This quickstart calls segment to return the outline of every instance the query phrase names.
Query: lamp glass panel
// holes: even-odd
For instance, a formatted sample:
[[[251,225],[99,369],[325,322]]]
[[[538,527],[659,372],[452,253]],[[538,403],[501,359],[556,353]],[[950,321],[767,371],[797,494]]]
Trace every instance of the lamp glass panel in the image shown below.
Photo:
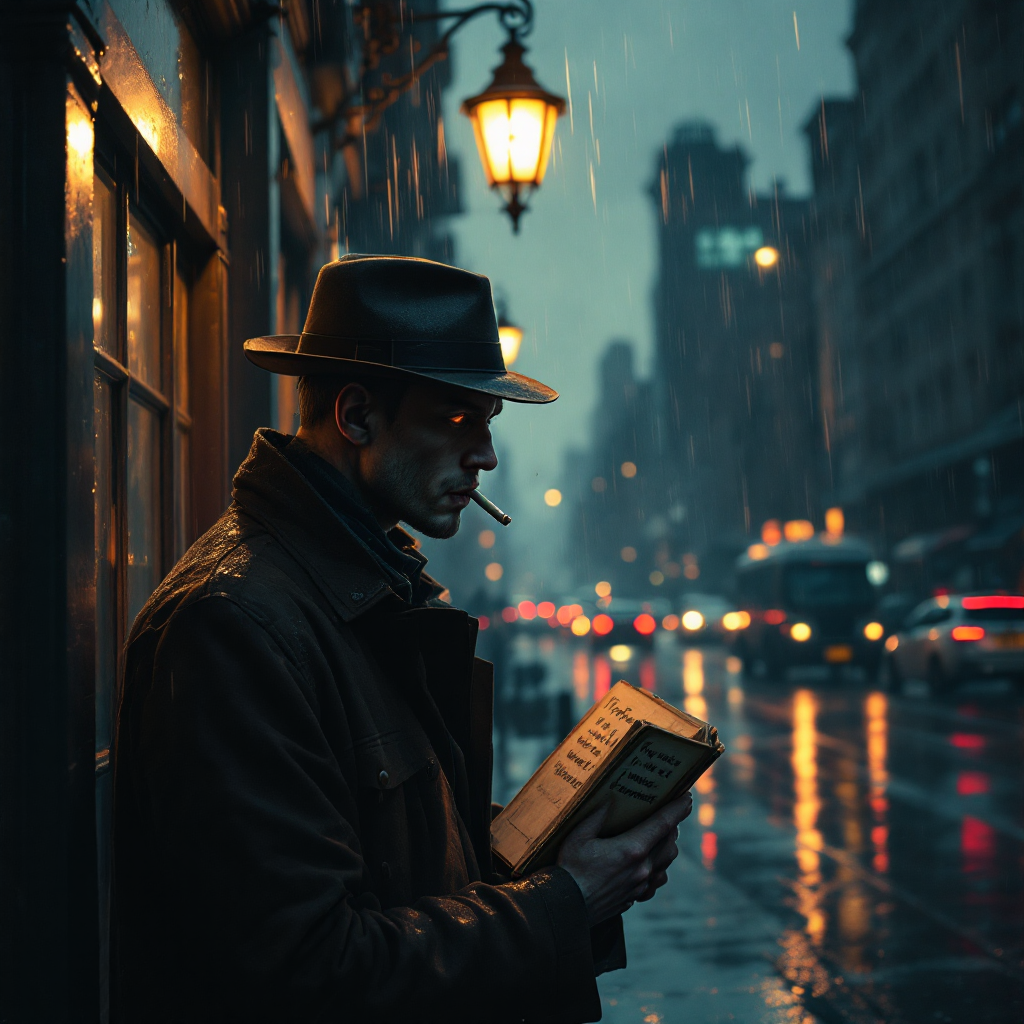
[[[512,180],[510,161],[510,129],[509,106],[507,100],[493,100],[480,103],[475,110],[475,120],[478,126],[478,141],[481,151],[481,156],[490,184],[506,184]]]
[[[536,184],[540,185],[545,175],[553,142],[558,113],[557,109],[549,104],[546,108],[546,113],[542,143],[536,175]]]
[[[544,140],[547,105],[542,100],[528,99],[513,99],[510,104],[511,110],[509,121],[509,151],[512,180],[521,183],[535,183],[538,179],[539,161]]]

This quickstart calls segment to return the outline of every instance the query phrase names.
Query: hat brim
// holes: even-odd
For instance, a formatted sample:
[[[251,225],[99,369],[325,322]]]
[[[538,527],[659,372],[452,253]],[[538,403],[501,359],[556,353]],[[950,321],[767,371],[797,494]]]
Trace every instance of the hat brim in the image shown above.
[[[472,370],[424,369],[413,370],[368,361],[296,352],[300,335],[278,335],[247,339],[244,344],[245,355],[254,365],[274,373],[289,376],[353,373],[374,376],[395,376],[434,380],[519,403],[542,404],[551,402],[558,398],[558,393],[543,383],[514,372],[495,373]]]

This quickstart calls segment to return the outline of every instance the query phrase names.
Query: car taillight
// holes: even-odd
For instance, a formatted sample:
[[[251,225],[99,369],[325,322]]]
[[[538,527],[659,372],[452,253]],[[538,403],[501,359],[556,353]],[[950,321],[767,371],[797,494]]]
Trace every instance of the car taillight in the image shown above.
[[[987,596],[964,597],[961,601],[962,607],[967,610],[997,609],[1024,609],[1024,596],[1010,595],[993,595]]]
[[[956,641],[977,641],[983,639],[985,635],[985,630],[982,626],[962,625],[953,628],[951,632],[952,639]]]

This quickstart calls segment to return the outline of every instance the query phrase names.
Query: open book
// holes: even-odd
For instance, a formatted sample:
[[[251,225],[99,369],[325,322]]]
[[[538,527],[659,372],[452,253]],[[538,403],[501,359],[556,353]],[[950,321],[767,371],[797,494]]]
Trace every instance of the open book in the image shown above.
[[[563,838],[580,821],[603,804],[609,804],[601,835],[607,837],[625,832],[690,787],[724,751],[716,729],[647,692],[620,680],[593,706],[505,808],[492,820],[491,839],[493,853],[517,876],[554,862]]]

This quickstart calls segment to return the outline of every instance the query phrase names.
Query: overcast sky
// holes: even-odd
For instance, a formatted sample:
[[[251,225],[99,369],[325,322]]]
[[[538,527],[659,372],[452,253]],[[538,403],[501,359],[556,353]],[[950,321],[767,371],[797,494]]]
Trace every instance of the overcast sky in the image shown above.
[[[678,122],[699,117],[713,123],[723,144],[739,143],[750,153],[753,184],[762,190],[778,176],[796,195],[808,192],[807,148],[801,128],[823,96],[848,95],[852,90],[852,65],[843,42],[851,26],[851,0],[539,0],[527,60],[542,85],[566,97],[571,85],[572,113],[559,120],[553,162],[515,237],[495,195],[487,191],[469,123],[457,110],[462,99],[480,91],[489,81],[505,36],[494,18],[482,16],[459,32],[453,45],[453,82],[446,99],[446,138],[461,165],[463,214],[452,222],[460,265],[487,275],[508,300],[511,316],[528,331],[515,369],[546,382],[561,392],[559,401],[548,407],[509,406],[497,424],[497,439],[508,451],[521,515],[547,515],[541,496],[556,481],[566,445],[583,443],[594,399],[597,359],[611,337],[633,339],[644,371],[649,368],[653,334],[650,297],[655,274],[655,209],[646,193],[659,153]]]

